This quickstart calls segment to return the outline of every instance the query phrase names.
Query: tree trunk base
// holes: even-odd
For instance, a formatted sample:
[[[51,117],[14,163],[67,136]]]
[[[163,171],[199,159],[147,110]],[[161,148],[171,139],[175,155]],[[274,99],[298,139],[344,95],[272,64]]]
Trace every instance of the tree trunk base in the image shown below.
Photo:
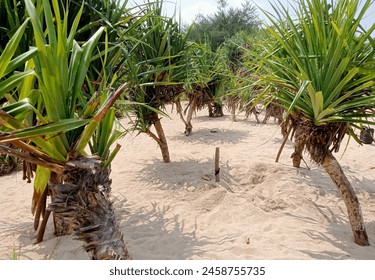
[[[190,122],[189,123],[185,125],[185,129],[184,134],[187,136],[189,136],[192,132],[193,127]]]
[[[84,249],[92,254],[92,258],[101,260],[106,259],[110,259],[114,260],[130,258],[117,223],[112,205],[108,198],[110,190],[111,181],[109,178],[110,169],[101,167],[101,161],[85,158],[81,158],[78,160],[71,161],[67,164],[68,169],[64,176],[62,183],[50,184],[51,200],[48,210],[53,212],[55,225],[55,230],[57,235],[65,235],[74,232],[79,240],[84,241]]]
[[[213,110],[212,118],[213,117],[220,117],[224,116],[223,109],[222,105],[217,103],[214,103]]]

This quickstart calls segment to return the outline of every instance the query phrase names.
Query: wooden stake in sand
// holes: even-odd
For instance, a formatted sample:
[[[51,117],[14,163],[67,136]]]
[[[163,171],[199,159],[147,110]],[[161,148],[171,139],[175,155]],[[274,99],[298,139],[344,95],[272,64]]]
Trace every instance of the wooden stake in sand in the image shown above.
[[[215,181],[218,182],[220,181],[220,154],[219,147],[216,147],[215,156]]]

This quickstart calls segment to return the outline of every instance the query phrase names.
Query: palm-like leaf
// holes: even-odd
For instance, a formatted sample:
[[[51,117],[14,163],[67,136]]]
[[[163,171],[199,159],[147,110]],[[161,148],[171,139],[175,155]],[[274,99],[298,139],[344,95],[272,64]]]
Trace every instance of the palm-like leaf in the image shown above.
[[[278,43],[277,47],[270,50],[270,54],[266,59],[270,71],[265,80],[272,83],[278,90],[277,98],[289,112],[299,110],[316,126],[326,125],[331,122],[345,122],[350,124],[367,122],[363,118],[375,116],[371,110],[375,101],[375,96],[371,90],[375,80],[375,70],[374,66],[375,42],[371,35],[375,28],[375,24],[366,31],[362,29],[360,22],[371,1],[366,1],[361,9],[358,1],[340,1],[333,7],[327,1],[315,0],[308,0],[294,8],[294,12],[297,16],[296,20],[292,19],[286,8],[280,5],[279,18],[275,18],[268,14],[268,18],[273,24],[267,28]]]

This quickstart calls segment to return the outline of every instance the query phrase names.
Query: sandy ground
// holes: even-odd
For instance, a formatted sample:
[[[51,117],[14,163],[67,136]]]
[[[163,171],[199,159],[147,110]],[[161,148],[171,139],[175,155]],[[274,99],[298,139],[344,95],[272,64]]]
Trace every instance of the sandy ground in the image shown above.
[[[112,173],[112,197],[117,216],[129,251],[133,259],[326,259],[375,259],[375,144],[360,146],[354,141],[350,142],[344,155],[342,151],[336,155],[359,198],[371,246],[362,248],[354,243],[344,204],[336,188],[322,168],[305,157],[310,170],[304,165],[299,170],[291,166],[292,142],[287,142],[279,162],[275,164],[275,158],[282,140],[279,127],[271,119],[267,125],[257,125],[253,117],[247,119],[240,113],[237,122],[230,121],[228,111],[223,118],[209,118],[205,110],[197,113],[193,120],[193,134],[187,138],[183,133],[184,125],[174,112],[170,113],[171,119],[163,117],[162,122],[168,141],[172,162],[168,164],[162,163],[160,150],[155,142],[146,135],[128,134],[119,141],[123,148],[114,161]],[[81,243],[72,236],[54,237],[52,223],[48,224],[44,242],[35,245],[36,234],[33,228],[33,217],[30,212],[32,185],[22,181],[21,173],[14,173],[0,178],[0,259],[9,259],[14,249],[20,259],[89,259],[87,253],[83,251]],[[216,184],[214,179],[207,181],[214,172],[214,155],[216,147],[220,147],[221,181]],[[128,126],[124,119],[123,126]]]

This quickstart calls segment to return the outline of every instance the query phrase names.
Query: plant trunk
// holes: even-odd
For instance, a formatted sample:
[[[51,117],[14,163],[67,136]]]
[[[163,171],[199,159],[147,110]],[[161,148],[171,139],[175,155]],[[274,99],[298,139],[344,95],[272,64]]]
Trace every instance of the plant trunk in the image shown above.
[[[235,102],[233,102],[230,107],[231,111],[231,121],[235,122],[237,121],[236,116],[236,105],[233,103]]]
[[[303,154],[304,145],[300,144],[302,143],[295,142],[294,148],[295,150],[292,154],[291,156],[293,164],[293,167],[299,168],[300,167],[301,161],[303,158],[302,154]]]
[[[61,182],[49,183],[49,190],[51,193],[51,202],[46,210],[53,212],[54,218],[56,235],[64,235],[73,232],[78,236],[78,239],[84,241],[84,249],[92,254],[92,258],[100,260],[107,259],[130,259],[123,240],[122,234],[117,223],[113,209],[109,197],[111,181],[109,178],[110,169],[101,167],[101,161],[85,157],[68,162],[66,170]]]
[[[220,117],[224,116],[222,105],[218,103],[214,103],[213,112],[213,117]]]
[[[260,121],[258,116],[258,112],[256,108],[257,107],[253,107],[251,110],[252,113],[254,114],[257,124],[260,124]]]
[[[207,105],[208,107],[209,117],[213,117],[213,107],[211,103],[208,103]]]
[[[180,101],[179,99],[175,101],[176,106],[177,110],[178,115],[179,113],[180,118],[183,122],[185,124],[185,128],[187,126],[187,122],[184,117],[184,114],[182,106]]]
[[[303,134],[304,136],[304,131],[302,127],[299,127],[301,128],[295,130],[294,135],[294,151],[291,156],[293,164],[293,167],[299,168],[301,163],[301,161],[303,158],[303,151],[305,147],[304,139]],[[292,136],[293,138],[293,133]]]
[[[158,143],[161,150],[162,155],[164,163],[169,163],[170,161],[169,149],[168,147],[167,140],[165,136],[164,131],[162,127],[161,122],[158,116],[158,114],[153,112],[152,114],[153,114],[152,118],[153,122],[158,138],[157,144]]]
[[[265,116],[262,122],[265,125],[270,117],[275,117],[273,118],[277,119],[279,125],[282,123],[283,119],[283,110],[282,108],[278,106],[273,104],[269,104],[266,108],[266,111]]]
[[[188,136],[192,133],[192,129],[193,127],[191,123],[192,118],[193,114],[196,110],[197,105],[196,98],[193,97],[193,98],[190,103],[189,109],[187,114],[187,118],[185,126],[185,132],[184,132],[186,136]]]
[[[354,242],[359,245],[364,246],[370,246],[364,223],[360,205],[359,201],[349,181],[343,172],[340,165],[334,156],[329,152],[324,158],[322,164],[325,170],[329,175],[338,188],[345,203],[348,213],[348,215],[354,237]]]

